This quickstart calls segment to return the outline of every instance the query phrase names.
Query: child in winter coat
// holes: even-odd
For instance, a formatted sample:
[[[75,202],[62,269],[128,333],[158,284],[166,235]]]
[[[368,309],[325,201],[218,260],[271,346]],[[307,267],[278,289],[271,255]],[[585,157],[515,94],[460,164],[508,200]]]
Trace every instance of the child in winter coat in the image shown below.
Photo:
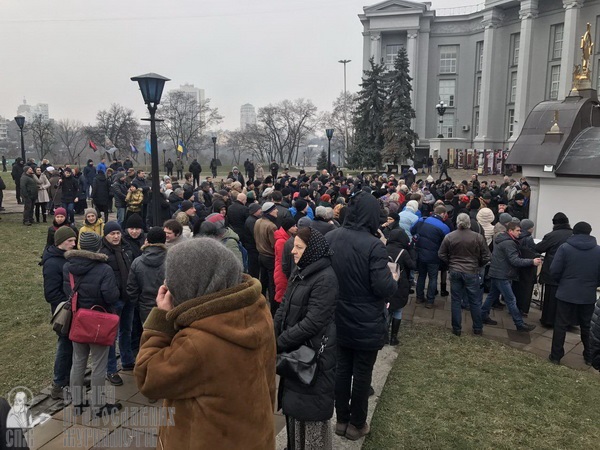
[[[98,217],[97,211],[93,208],[87,208],[84,212],[84,225],[80,228],[79,233],[80,234],[87,232],[95,233],[101,237],[103,237],[104,225],[102,218]],[[78,249],[80,249],[79,242],[78,244]]]

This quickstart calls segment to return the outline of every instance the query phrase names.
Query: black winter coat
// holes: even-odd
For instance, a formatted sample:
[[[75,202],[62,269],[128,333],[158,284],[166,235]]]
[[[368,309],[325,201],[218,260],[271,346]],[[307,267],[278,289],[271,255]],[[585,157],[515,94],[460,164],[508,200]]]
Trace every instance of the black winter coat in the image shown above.
[[[153,207],[147,208],[147,215],[145,219],[145,222],[148,228],[155,226],[162,226],[163,223],[171,218],[172,214],[170,208],[170,203],[165,199],[163,194],[161,193],[159,198],[160,210],[161,215],[158,224],[155,224],[153,217]],[[152,205],[152,198],[153,194],[152,190],[149,194],[149,204]]]
[[[315,262],[302,270],[295,269],[290,280],[281,305],[275,316],[274,321],[278,352],[295,350],[305,343],[317,351],[320,347],[323,336],[327,336],[326,347],[319,360],[316,380],[313,386],[307,386],[292,379],[281,378],[278,391],[279,405],[285,415],[301,421],[324,421],[332,418],[334,406],[334,392],[336,357],[336,348],[335,315],[338,284],[330,259],[326,257]]]
[[[383,347],[386,330],[385,304],[387,299],[395,293],[397,286],[387,266],[388,258],[384,244],[376,236],[379,226],[379,206],[376,198],[363,191],[358,193],[350,200],[344,226],[328,233],[325,237],[334,253],[332,257],[332,265],[337,277],[340,288],[336,314],[336,323],[339,345],[355,349],[378,350]]]
[[[314,218],[316,219],[311,222],[310,227],[318,231],[324,236],[328,233],[336,229],[336,226],[326,221],[319,218]]]
[[[126,285],[130,268],[133,261],[133,253],[128,243],[122,239],[121,244],[121,250],[125,261],[126,269],[126,273],[122,274],[120,273],[115,251],[111,246],[109,246],[104,237],[102,246],[98,253],[108,256],[107,263],[113,271],[116,280],[116,284],[121,294],[121,300],[127,300],[126,291]]]
[[[245,229],[244,238],[241,238],[243,244],[247,251],[256,251],[256,243],[254,237],[254,227],[258,218],[253,215],[249,215],[245,223]],[[246,241],[243,240],[245,237]]]
[[[72,175],[70,176],[61,178],[62,196],[62,203],[73,203],[76,197],[78,199],[79,189],[79,184],[78,179]]]
[[[408,236],[403,229],[398,228],[391,231],[389,238],[386,244],[386,248],[390,262],[395,261],[401,251],[404,250],[397,263],[402,270],[401,278],[397,281],[398,288],[395,294],[388,299],[390,311],[394,311],[404,307],[407,304],[410,291],[410,285],[409,276],[411,270],[416,270],[417,266],[416,262],[417,258],[416,252],[410,244]]]
[[[126,182],[115,181],[111,187],[111,193],[114,198],[115,202],[115,208],[126,208],[127,205],[125,200],[128,190]]]
[[[53,245],[46,248],[42,257],[43,271],[44,293],[45,300],[50,303],[53,314],[59,303],[68,300],[63,289],[63,269],[66,262],[65,255],[65,251],[60,249]]]
[[[243,243],[248,239],[246,235],[245,222],[249,215],[249,211],[247,206],[243,204],[236,200],[229,207],[227,211],[227,216],[229,225],[233,230],[240,238]]]
[[[131,250],[133,259],[134,260],[142,255],[142,247],[144,244],[146,237],[145,233],[143,231],[137,239],[135,239],[128,234],[127,230],[125,230],[122,235],[123,240],[128,244]]]
[[[600,300],[597,300],[595,308],[594,313],[592,317],[590,338],[591,350],[590,354],[592,362],[594,368],[600,371]]]
[[[100,206],[104,206],[109,205],[110,201],[111,188],[111,184],[104,173],[100,171],[93,180],[92,187],[92,198],[95,204]]]
[[[202,169],[200,163],[196,161],[194,161],[190,164],[189,168],[189,172],[195,175],[199,175],[201,173]]]
[[[143,249],[143,255],[133,261],[129,274],[127,285],[127,294],[131,301],[137,304],[140,310],[144,310],[148,315],[152,308],[156,306],[156,298],[159,288],[164,281],[165,275],[165,262],[167,251],[167,247],[163,244],[148,244]]]
[[[569,224],[560,224],[553,227],[553,231],[545,235],[542,241],[535,246],[535,251],[540,254],[545,253],[539,280],[543,284],[557,286],[558,282],[553,278],[550,269],[554,256],[561,245],[566,242],[568,238],[572,235],[572,230]]]
[[[185,199],[178,196],[175,192],[171,192],[168,198],[168,200],[170,208],[170,215],[172,216],[180,207],[181,202]]]
[[[97,174],[95,166],[94,166],[93,163],[86,165],[83,170],[83,175],[86,181],[91,185],[93,182]]]
[[[580,234],[569,237],[565,244],[561,245],[555,255],[550,270],[554,279],[558,281],[558,288],[556,292],[556,298],[568,303],[579,304],[592,304],[596,302],[597,294],[597,289],[600,285],[600,249],[594,236]]]
[[[65,253],[65,257],[67,261],[63,268],[63,288],[64,292],[67,297],[71,294],[71,289],[69,277],[69,272],[74,275],[75,285],[79,282],[77,308],[84,308],[89,309],[96,305],[105,308],[108,312],[112,311],[112,305],[119,300],[119,293],[113,272],[108,265],[106,255],[82,250],[72,250]]]

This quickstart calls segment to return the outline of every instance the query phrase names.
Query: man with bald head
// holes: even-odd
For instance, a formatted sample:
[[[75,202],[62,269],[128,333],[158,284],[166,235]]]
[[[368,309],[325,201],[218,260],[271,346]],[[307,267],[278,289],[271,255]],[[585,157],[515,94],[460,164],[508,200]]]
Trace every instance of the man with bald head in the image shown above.
[[[228,208],[227,215],[229,226],[240,238],[243,245],[247,240],[245,224],[249,214],[247,205],[246,207],[247,198],[246,194],[240,193]]]

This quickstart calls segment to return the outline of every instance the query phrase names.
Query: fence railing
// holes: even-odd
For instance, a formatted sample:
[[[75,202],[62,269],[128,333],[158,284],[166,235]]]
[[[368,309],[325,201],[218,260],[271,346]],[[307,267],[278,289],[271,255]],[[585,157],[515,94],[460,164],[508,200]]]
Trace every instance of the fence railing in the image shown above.
[[[445,8],[436,8],[435,12],[437,16],[447,16],[466,15],[474,13],[481,11],[485,8],[485,3],[478,3],[480,4],[457,7]]]

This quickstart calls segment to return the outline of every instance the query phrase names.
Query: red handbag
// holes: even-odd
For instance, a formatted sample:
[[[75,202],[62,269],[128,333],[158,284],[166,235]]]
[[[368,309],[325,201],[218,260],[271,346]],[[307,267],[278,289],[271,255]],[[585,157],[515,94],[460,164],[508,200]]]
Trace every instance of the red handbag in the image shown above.
[[[73,292],[71,301],[73,315],[69,335],[69,339],[73,342],[84,344],[92,344],[97,345],[110,346],[114,344],[118,330],[119,320],[119,316],[116,314],[108,313],[102,306],[94,306],[90,309],[77,309],[78,292]],[[72,291],[75,287],[73,274],[69,273],[69,278]]]

